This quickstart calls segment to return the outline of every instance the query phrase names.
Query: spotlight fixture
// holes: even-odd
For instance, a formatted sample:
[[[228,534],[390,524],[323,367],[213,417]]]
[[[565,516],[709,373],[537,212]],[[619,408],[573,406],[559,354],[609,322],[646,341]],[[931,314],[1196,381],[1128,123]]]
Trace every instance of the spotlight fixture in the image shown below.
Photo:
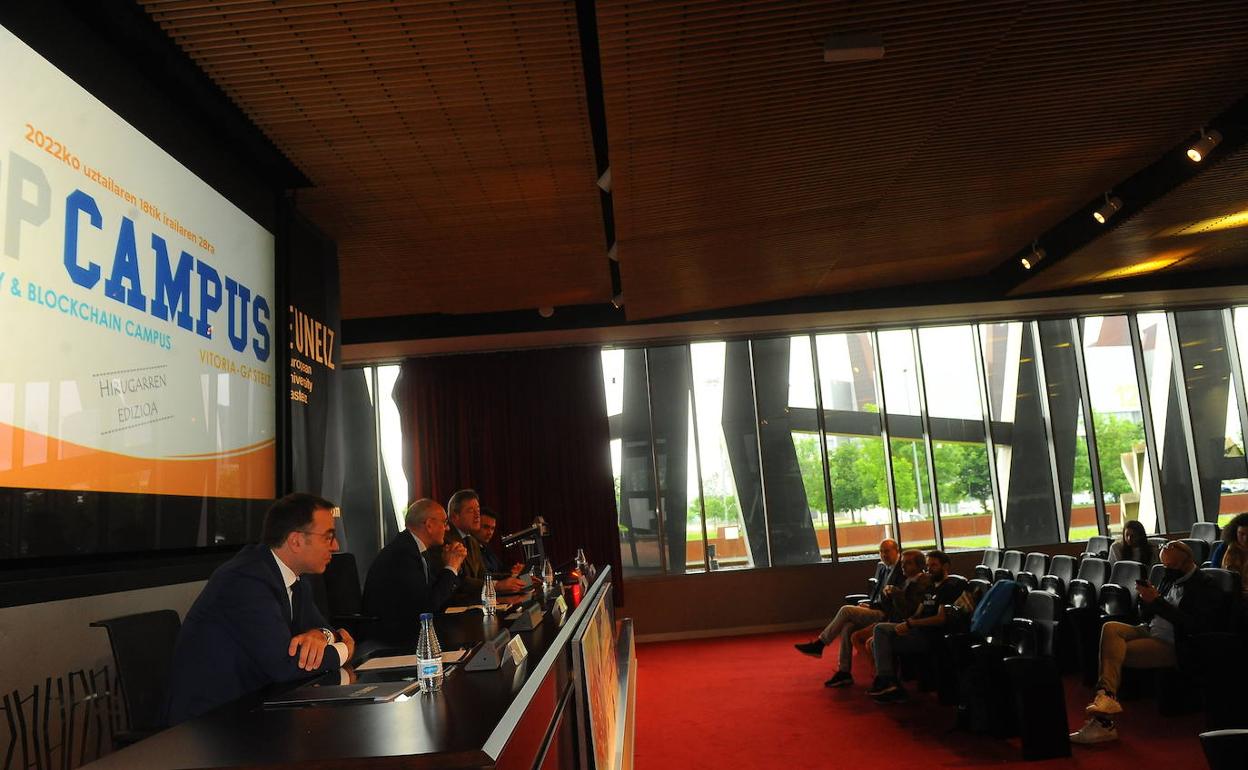
[[[1104,224],[1118,212],[1122,208],[1123,204],[1120,198],[1105,193],[1105,203],[1093,213],[1093,217],[1099,224]]]
[[[612,190],[612,175],[611,168],[608,166],[607,168],[597,180],[596,185],[604,192],[609,194]]]
[[[622,292],[612,295],[611,304],[617,309],[622,309],[624,302],[624,296]]]
[[[878,60],[883,58],[885,54],[885,49],[881,36],[872,34],[840,34],[832,33],[825,38],[823,46],[823,61],[828,62],[844,62]]]
[[[1222,141],[1222,135],[1216,130],[1212,130],[1206,131],[1202,129],[1200,139],[1188,149],[1186,154],[1191,161],[1199,163]]]
[[[618,244],[613,242],[609,248],[607,252],[607,257],[610,261],[618,263],[619,262],[618,249]]]
[[[1037,243],[1033,242],[1030,254],[1020,259],[1023,269],[1030,270],[1034,267],[1046,257],[1047,253],[1043,248],[1039,248]]]
[[[538,313],[540,317],[545,318],[549,318],[553,316],[554,312],[554,308],[551,306],[540,306],[538,309]]]

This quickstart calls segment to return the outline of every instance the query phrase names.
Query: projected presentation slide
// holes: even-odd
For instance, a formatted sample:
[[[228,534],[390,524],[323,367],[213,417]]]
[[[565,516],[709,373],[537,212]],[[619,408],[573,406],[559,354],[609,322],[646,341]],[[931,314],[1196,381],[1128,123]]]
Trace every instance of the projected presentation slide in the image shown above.
[[[5,29],[0,27],[0,344],[0,487],[260,499],[274,496],[274,237],[262,227]]]

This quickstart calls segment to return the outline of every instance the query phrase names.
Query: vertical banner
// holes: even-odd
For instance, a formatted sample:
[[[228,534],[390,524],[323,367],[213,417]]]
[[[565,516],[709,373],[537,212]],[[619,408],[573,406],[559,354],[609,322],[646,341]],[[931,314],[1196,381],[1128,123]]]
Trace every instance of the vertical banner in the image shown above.
[[[341,387],[340,294],[336,244],[292,209],[288,210],[286,258],[287,377],[289,394],[286,402],[289,412],[287,445],[290,459],[289,490],[317,494],[336,502],[341,502],[344,477],[342,402]],[[344,527],[339,523],[340,545],[347,550]]]

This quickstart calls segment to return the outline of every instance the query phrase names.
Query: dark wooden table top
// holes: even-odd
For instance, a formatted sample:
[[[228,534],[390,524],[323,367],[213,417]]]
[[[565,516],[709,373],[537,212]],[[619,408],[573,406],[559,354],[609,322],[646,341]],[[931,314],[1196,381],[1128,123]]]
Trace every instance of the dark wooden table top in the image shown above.
[[[298,765],[302,767],[411,767],[472,768],[491,766],[494,760],[483,749],[496,729],[507,729],[502,719],[553,643],[567,648],[568,631],[578,622],[581,614],[571,607],[563,627],[556,625],[549,612],[535,630],[520,632],[529,655],[518,668],[508,660],[498,671],[469,672],[457,664],[445,679],[440,693],[414,695],[396,702],[292,707],[263,707],[261,694],[252,695],[167,730],[89,765],[96,770],[152,768],[211,768]],[[438,616],[435,620],[443,650],[473,645],[493,635],[505,625],[500,616],[486,618],[478,608],[459,614]],[[413,668],[380,672],[360,672],[361,681],[390,681],[417,676]],[[367,656],[415,653],[415,639],[405,644],[372,650]],[[565,588],[565,597],[573,604],[572,590]]]

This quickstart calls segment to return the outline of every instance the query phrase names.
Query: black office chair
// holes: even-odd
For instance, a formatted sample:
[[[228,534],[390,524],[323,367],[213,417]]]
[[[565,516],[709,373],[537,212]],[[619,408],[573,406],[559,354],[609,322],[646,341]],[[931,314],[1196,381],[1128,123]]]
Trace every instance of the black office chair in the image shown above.
[[[335,627],[345,628],[357,642],[367,638],[371,626],[378,618],[362,614],[362,594],[355,557],[352,553],[340,552],[334,554],[323,575],[311,577],[314,600],[328,621]]]
[[[115,734],[114,742],[117,747],[128,745],[151,735],[164,727],[162,715],[165,702],[174,649],[180,628],[180,618],[174,610],[158,610],[91,622],[90,627],[105,628],[108,634],[128,721],[129,729]]]
[[[1219,539],[1219,528],[1217,524],[1213,522],[1197,522],[1192,525],[1190,538],[1202,540],[1211,545]]]
[[[1243,770],[1245,763],[1245,757],[1248,757],[1248,729],[1227,729],[1200,733],[1200,739],[1210,770]]]

